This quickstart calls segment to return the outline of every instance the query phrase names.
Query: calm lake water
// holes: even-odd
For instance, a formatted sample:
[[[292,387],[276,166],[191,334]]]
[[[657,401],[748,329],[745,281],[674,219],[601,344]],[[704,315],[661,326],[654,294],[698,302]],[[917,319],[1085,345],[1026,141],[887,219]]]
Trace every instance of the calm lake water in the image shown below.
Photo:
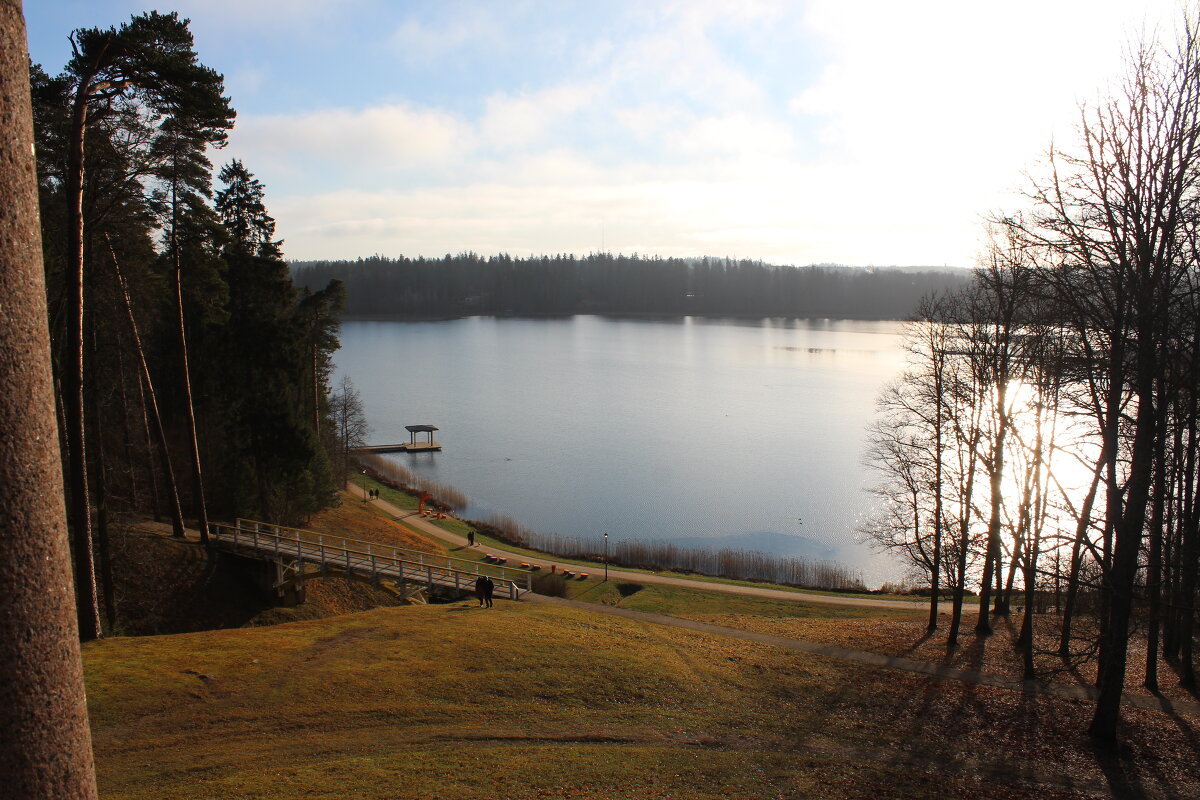
[[[827,320],[618,319],[580,315],[564,319],[471,318],[438,322],[346,322],[342,329],[337,376],[349,375],[361,393],[376,444],[408,441],[405,424],[436,424],[443,453],[389,456],[415,472],[460,489],[471,501],[462,515],[478,519],[504,513],[532,530],[570,535],[663,539],[708,546],[730,546],[839,562],[860,569],[869,586],[901,576],[899,565],[859,541],[856,525],[870,510],[869,475],[861,463],[864,436],[880,387],[901,370],[900,323]]]

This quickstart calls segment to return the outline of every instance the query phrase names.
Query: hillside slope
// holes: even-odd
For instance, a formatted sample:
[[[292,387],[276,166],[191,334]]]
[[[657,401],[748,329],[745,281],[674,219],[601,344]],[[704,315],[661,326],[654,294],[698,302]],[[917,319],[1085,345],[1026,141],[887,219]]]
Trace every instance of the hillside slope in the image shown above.
[[[395,595],[383,589],[333,576],[308,580],[306,603],[292,608],[277,607],[277,599],[259,591],[244,564],[228,557],[207,558],[193,531],[185,541],[170,537],[168,525],[143,520],[114,525],[111,538],[116,626],[111,632],[126,635],[152,635],[266,624],[318,618],[398,603]],[[308,526],[324,532],[392,546],[443,553],[445,548],[382,516],[366,504],[343,493],[340,505],[316,515]]]
[[[1178,719],[1130,709],[1130,741],[1145,743],[1110,761],[1091,751],[1079,735],[1091,710],[1083,704],[955,684],[628,620],[600,617],[582,610],[503,602],[488,611],[463,603],[386,609],[270,627],[97,641],[85,646],[88,691],[102,795],[107,798],[560,798],[965,797],[1024,798],[1106,797],[1122,786],[1136,785],[1145,796],[1198,796],[1200,779],[1194,751],[1179,747]]]

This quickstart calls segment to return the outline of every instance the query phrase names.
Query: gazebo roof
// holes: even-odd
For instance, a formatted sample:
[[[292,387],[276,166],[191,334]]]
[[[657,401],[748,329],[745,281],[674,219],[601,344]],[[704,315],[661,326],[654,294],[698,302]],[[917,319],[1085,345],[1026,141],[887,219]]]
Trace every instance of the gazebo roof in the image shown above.
[[[425,424],[427,425],[410,425],[404,427],[411,433],[420,432],[431,432],[440,430],[435,426]]]

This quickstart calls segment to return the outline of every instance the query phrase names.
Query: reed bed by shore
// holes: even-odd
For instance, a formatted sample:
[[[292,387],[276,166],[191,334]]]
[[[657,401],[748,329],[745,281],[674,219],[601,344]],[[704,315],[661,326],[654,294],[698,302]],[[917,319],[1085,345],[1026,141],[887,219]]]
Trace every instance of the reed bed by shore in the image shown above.
[[[866,591],[860,572],[837,562],[810,560],[792,556],[775,556],[760,551],[741,549],[683,547],[669,541],[653,540],[622,540],[609,542],[607,562],[615,566],[663,571],[687,572],[735,580],[756,581],[813,589],[844,591]],[[541,533],[527,529],[506,515],[490,515],[483,525],[476,524],[497,538],[515,545],[569,559],[600,562],[606,559],[603,537],[583,537]]]
[[[456,488],[418,476],[399,464],[375,453],[361,453],[356,455],[359,464],[374,479],[398,489],[416,494],[427,493],[431,504],[446,510],[461,509],[467,505],[467,497]]]

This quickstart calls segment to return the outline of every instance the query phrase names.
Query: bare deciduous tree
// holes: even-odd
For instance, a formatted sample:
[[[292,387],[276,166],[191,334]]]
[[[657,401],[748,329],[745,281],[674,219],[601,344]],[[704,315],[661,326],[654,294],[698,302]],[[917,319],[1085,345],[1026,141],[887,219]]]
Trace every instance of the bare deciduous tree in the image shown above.
[[[334,423],[337,454],[337,462],[342,488],[347,489],[350,464],[350,453],[353,448],[364,446],[371,430],[366,418],[360,395],[349,376],[343,376],[330,398],[329,404],[331,417]]]

